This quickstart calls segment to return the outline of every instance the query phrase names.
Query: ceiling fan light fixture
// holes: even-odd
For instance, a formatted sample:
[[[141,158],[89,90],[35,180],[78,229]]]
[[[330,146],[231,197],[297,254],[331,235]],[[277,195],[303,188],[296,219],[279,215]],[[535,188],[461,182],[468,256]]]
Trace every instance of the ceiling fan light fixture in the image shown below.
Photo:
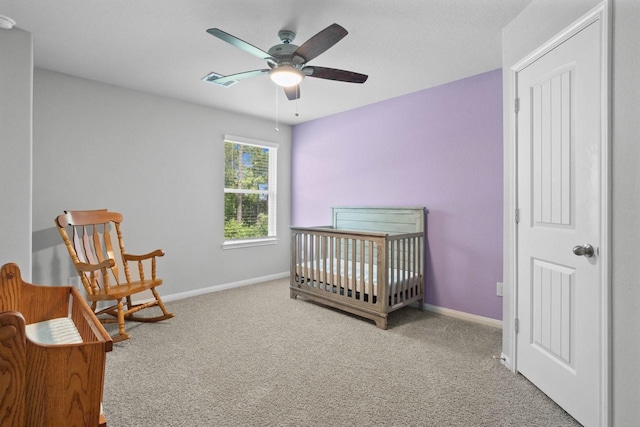
[[[300,70],[292,66],[286,65],[282,65],[282,66],[272,69],[269,73],[271,80],[278,85],[282,87],[290,87],[298,85],[303,79],[306,75]]]

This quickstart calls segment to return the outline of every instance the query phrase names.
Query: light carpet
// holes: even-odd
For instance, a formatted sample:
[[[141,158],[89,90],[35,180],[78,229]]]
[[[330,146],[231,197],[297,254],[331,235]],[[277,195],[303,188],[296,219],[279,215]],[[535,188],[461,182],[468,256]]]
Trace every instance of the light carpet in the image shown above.
[[[500,356],[501,333],[499,329],[407,307],[390,314],[388,331],[380,330],[370,321],[307,301],[289,299],[288,278],[218,292],[167,303],[176,318],[157,323],[126,323],[132,339],[114,345],[113,351],[108,354],[104,393],[104,409],[109,427],[164,426],[543,426],[575,426],[580,425],[523,377],[510,373],[494,356]]]

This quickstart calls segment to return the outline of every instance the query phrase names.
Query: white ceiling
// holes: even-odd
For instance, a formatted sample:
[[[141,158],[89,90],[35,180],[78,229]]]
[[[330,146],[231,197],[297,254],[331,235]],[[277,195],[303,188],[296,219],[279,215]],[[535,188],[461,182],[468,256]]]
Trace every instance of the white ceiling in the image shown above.
[[[128,88],[272,120],[278,115],[280,123],[295,124],[344,111],[495,69],[501,67],[501,29],[529,4],[531,0],[248,0],[0,0],[0,14],[15,19],[17,27],[33,33],[35,66]],[[243,80],[231,87],[225,88],[202,82],[201,78],[212,71],[225,75],[267,67],[263,61],[206,33],[206,29],[216,27],[264,50],[279,43],[278,30],[287,29],[298,33],[293,43],[299,45],[332,23],[338,23],[350,32],[344,39],[309,63],[313,65],[343,69],[370,75],[364,85],[309,78],[302,81],[300,101],[288,101],[282,90],[278,90],[266,75]]]

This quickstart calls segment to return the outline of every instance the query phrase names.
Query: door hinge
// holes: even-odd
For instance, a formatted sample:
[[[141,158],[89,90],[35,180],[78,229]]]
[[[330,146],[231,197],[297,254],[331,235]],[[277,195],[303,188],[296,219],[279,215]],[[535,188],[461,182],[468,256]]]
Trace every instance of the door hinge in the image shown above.
[[[516,114],[519,113],[520,106],[520,102],[519,98],[515,98],[514,101],[514,110]]]
[[[515,319],[514,320],[514,329],[516,334],[519,333],[519,319],[517,318]]]
[[[515,211],[515,222],[518,223],[520,222],[520,212],[519,208],[516,208]]]

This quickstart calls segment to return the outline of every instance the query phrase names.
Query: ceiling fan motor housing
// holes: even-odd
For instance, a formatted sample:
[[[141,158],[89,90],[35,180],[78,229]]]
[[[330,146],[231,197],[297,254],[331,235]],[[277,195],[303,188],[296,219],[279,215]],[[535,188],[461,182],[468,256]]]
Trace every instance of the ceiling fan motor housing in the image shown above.
[[[298,49],[298,46],[293,44],[287,43],[276,45],[270,48],[268,54],[277,60],[277,64],[268,63],[271,68],[275,68],[279,66],[285,65],[289,65],[298,69],[301,64],[294,62],[293,57],[294,52]]]

